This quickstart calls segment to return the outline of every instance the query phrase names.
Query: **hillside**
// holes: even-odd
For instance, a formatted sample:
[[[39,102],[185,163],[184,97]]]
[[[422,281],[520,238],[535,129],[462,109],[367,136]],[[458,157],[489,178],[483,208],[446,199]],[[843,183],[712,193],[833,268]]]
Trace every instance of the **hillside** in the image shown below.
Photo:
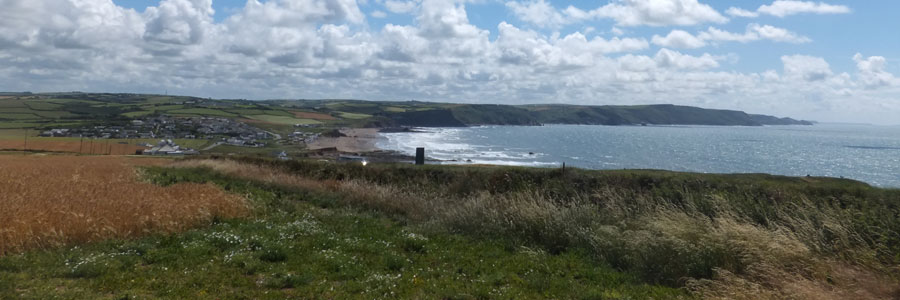
[[[179,117],[219,117],[232,119],[277,132],[289,132],[294,125],[303,124],[330,127],[388,127],[395,126],[448,127],[492,125],[588,124],[593,125],[725,125],[748,126],[773,125],[811,125],[813,122],[763,115],[752,115],[740,111],[708,109],[667,104],[630,106],[535,105],[459,104],[410,101],[404,102],[348,100],[272,100],[265,101],[221,100],[179,96],[131,94],[72,93],[21,94],[11,93],[0,94],[0,128],[57,128],[124,123],[134,119],[164,114]]]

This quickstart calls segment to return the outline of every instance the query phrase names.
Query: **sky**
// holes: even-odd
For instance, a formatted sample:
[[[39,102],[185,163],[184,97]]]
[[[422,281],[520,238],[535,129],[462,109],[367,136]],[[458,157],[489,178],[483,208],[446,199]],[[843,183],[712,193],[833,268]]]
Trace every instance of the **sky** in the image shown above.
[[[487,0],[0,0],[0,91],[54,92],[59,91],[162,93],[232,99],[306,99],[337,98],[515,104],[544,103],[615,105],[667,103],[744,111],[828,122],[900,124],[900,19],[893,16],[900,8],[900,1],[853,1],[613,0],[607,1]]]

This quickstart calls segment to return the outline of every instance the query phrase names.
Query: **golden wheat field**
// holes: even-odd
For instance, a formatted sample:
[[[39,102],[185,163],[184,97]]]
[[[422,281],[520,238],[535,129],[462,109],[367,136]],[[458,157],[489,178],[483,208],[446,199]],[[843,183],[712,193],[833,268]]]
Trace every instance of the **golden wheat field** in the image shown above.
[[[133,157],[109,156],[30,156],[0,155],[0,254],[114,238],[131,237],[149,233],[180,231],[207,222],[214,217],[236,217],[248,214],[249,207],[244,199],[229,194],[210,184],[179,184],[163,187],[140,181],[136,166],[164,165],[168,160]]]
[[[64,141],[33,139],[27,141],[27,150],[37,151],[65,152],[89,154],[112,155],[134,155],[136,150],[147,148],[135,145],[112,143],[108,144],[103,142],[92,142],[86,139],[84,142],[76,141]],[[23,140],[4,140],[0,139],[0,150],[21,150],[25,149],[26,145]]]

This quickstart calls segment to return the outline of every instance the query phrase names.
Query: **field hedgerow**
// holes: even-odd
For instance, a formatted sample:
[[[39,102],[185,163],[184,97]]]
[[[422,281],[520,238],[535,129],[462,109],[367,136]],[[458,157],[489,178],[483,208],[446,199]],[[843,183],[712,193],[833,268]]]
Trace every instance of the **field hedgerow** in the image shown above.
[[[226,193],[214,185],[188,183],[162,187],[139,181],[135,166],[160,165],[168,160],[142,158],[69,156],[26,156],[0,155],[0,237],[0,254],[115,238],[133,237],[150,233],[179,231],[199,225],[217,217],[233,217],[247,215],[250,210],[244,199]]]

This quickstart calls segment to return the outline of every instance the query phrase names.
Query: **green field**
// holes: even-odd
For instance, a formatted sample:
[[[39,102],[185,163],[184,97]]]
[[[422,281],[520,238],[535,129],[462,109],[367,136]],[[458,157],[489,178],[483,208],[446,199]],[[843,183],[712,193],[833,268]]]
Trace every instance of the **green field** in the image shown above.
[[[15,112],[0,112],[0,120],[30,120],[41,119],[41,118],[34,114],[29,113]]]
[[[207,116],[230,117],[237,117],[237,115],[232,113],[217,109],[201,108],[192,108],[190,109],[183,109],[167,110],[166,113],[176,115],[186,115]]]
[[[232,113],[240,115],[249,117],[255,115],[268,115],[290,117],[294,116],[290,113],[282,110],[274,110],[252,109],[228,109],[225,111]]]
[[[385,108],[385,111],[392,112],[406,112],[407,110],[407,109],[400,107],[393,106],[389,106]]]
[[[290,117],[283,116],[265,115],[250,115],[252,116],[245,116],[250,119],[272,123],[277,124],[287,125],[302,124],[322,124],[322,122],[316,120],[310,119],[305,119]]]
[[[144,105],[140,107],[145,110],[162,111],[168,111],[172,110],[185,109],[184,105],[177,104],[179,105]]]
[[[32,128],[45,125],[43,124],[45,123],[24,122],[4,121],[0,121],[0,129],[9,129],[28,128]]]
[[[130,118],[139,118],[145,116],[151,115],[155,113],[155,111],[133,111],[135,112],[130,112],[122,113],[123,116]]]
[[[25,104],[30,108],[34,110],[56,110],[60,109],[64,106],[63,105],[55,103],[40,101],[27,101]]]
[[[371,118],[372,116],[373,115],[356,113],[343,112],[339,112],[339,116],[346,119],[354,119],[354,120]]]

